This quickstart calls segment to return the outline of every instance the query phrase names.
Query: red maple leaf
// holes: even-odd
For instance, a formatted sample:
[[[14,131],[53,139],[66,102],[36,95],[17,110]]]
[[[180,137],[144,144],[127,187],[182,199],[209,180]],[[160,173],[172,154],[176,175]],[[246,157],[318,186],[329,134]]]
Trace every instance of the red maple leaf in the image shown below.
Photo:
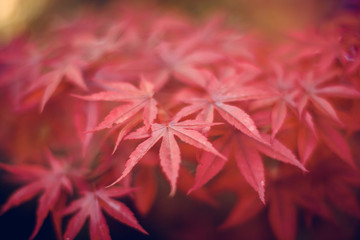
[[[125,29],[124,23],[118,23],[106,28],[104,35],[98,36],[92,32],[87,31],[83,33],[78,34],[71,38],[69,42],[73,45],[75,49],[77,49],[86,62],[94,62],[101,58],[104,55],[108,53],[117,53],[125,42],[128,41]],[[121,35],[124,33],[125,37]]]
[[[100,189],[93,191],[84,191],[81,198],[73,201],[63,212],[66,215],[76,212],[69,221],[64,235],[64,239],[74,239],[84,225],[87,218],[91,219],[89,222],[90,240],[109,240],[111,239],[108,226],[102,211],[102,209],[116,220],[136,229],[145,234],[148,234],[140,225],[130,209],[124,204],[114,199],[116,197],[121,197],[133,191],[132,189],[124,189],[115,187],[110,189]]]
[[[87,86],[83,77],[83,72],[84,62],[76,54],[70,54],[66,56],[59,56],[53,60],[47,62],[48,66],[51,70],[45,73],[38,78],[29,85],[24,94],[24,95],[28,95],[40,89],[44,89],[44,91],[40,103],[40,112],[42,112],[46,104],[50,98],[55,92],[61,83],[65,80],[69,82],[77,87],[82,90],[87,90]]]
[[[9,166],[1,163],[0,168],[4,169],[4,170],[16,175],[20,179],[29,181],[29,183],[14,192],[2,207],[0,213],[2,214],[11,208],[23,203],[33,198],[40,193],[42,194],[39,200],[38,208],[36,214],[37,215],[36,224],[30,239],[35,237],[48,214],[53,210],[55,205],[62,194],[62,190],[66,190],[72,194],[73,188],[72,184],[66,173],[66,164],[61,162],[57,159],[48,151],[47,160],[49,161],[51,169],[48,169],[41,166],[24,165],[22,166]]]
[[[186,38],[177,43],[176,47],[172,47],[171,44],[164,42],[156,46],[154,62],[158,69],[157,74],[158,78],[163,78],[162,82],[167,82],[172,75],[177,79],[185,83],[195,86],[200,86],[204,87],[206,84],[199,68],[201,66],[212,64],[224,59],[223,55],[217,52],[216,50],[202,49],[200,44],[199,37],[196,35],[187,39]]]
[[[267,85],[272,91],[268,91],[268,96],[256,101],[251,103],[250,110],[263,109],[267,109],[271,107],[271,114],[270,118],[272,133],[271,135],[273,139],[284,124],[286,118],[288,113],[288,109],[296,111],[296,106],[295,97],[297,92],[296,77],[297,77],[294,73],[285,71],[283,66],[278,63],[271,63],[273,69],[270,69],[276,74],[267,78],[266,77]]]
[[[154,94],[153,85],[142,76],[140,84],[140,89],[136,88],[131,84],[122,82],[116,83],[109,83],[105,86],[112,90],[97,93],[87,96],[76,96],[85,100],[94,101],[116,101],[128,103],[120,106],[112,110],[98,126],[91,131],[96,131],[101,130],[107,128],[111,128],[114,124],[119,125],[124,123],[136,115],[140,111],[143,109],[143,120],[146,127],[149,128],[155,119],[157,115],[157,101],[153,98]]]
[[[122,175],[109,186],[111,186],[117,183],[130,173],[133,168],[154,145],[162,138],[162,142],[159,150],[160,162],[162,169],[170,182],[171,186],[171,191],[170,195],[174,195],[176,190],[176,184],[181,160],[180,153],[180,149],[176,141],[175,136],[179,138],[184,142],[223,158],[224,158],[201,133],[195,130],[210,126],[208,124],[193,120],[188,120],[181,122],[173,121],[166,124],[153,123],[151,127],[151,136],[143,142],[132,152],[127,161]],[[140,136],[144,137],[143,131],[140,131]]]
[[[326,144],[328,148],[336,154],[345,162],[351,166],[355,169],[357,169],[354,159],[352,155],[351,149],[345,137],[337,127],[336,127],[328,121],[325,120],[318,116],[316,118],[316,123],[317,131],[322,141]]]
[[[272,139],[266,135],[262,135],[262,138],[267,142],[259,142],[241,133],[232,131],[231,133],[225,135],[214,142],[214,144],[223,153],[228,157],[232,151],[239,169],[247,182],[257,191],[262,202],[265,202],[265,172],[263,162],[260,153],[264,154],[270,157],[289,164],[296,166],[304,171],[307,171],[288,148],[276,139]],[[217,174],[224,166],[225,160],[221,159],[217,156],[210,156],[205,152],[200,159],[196,172],[195,184],[194,185],[190,192],[201,187]]]
[[[338,116],[337,112],[330,102],[327,99],[327,97],[333,97],[353,99],[360,99],[360,92],[353,88],[353,87],[342,84],[335,83],[331,84],[338,75],[334,72],[324,73],[308,72],[305,77],[299,80],[299,84],[302,86],[303,90],[299,95],[298,109],[301,117],[309,102],[313,104],[318,111],[318,112],[326,115],[341,125],[343,125]]]
[[[299,215],[298,214],[300,209],[304,215],[311,218],[315,215],[332,222],[336,224],[338,214],[334,208],[335,208],[345,213],[359,218],[360,214],[360,207],[354,191],[350,188],[359,185],[359,179],[358,174],[346,165],[333,159],[333,157],[327,158],[323,156],[317,156],[319,160],[312,165],[310,171],[307,175],[296,173],[292,169],[285,166],[274,166],[268,170],[268,174],[269,180],[267,185],[268,211],[268,220],[275,235],[278,239],[296,239]],[[223,176],[215,185],[222,181],[221,186],[217,186],[213,189],[230,189],[237,194],[238,198],[236,203],[225,222],[221,226],[221,228],[228,228],[245,222],[254,217],[267,207],[255,198],[255,194],[244,187],[239,179],[239,185],[234,185],[233,182],[238,177],[228,174]]]
[[[222,118],[226,120],[230,124],[245,134],[260,141],[263,141],[255,124],[251,117],[243,110],[236,106],[226,104],[229,102],[237,102],[262,98],[266,95],[265,91],[261,90],[258,85],[242,85],[241,78],[237,75],[228,77],[219,82],[213,75],[208,75],[208,82],[205,88],[207,94],[203,97],[192,98],[182,100],[190,105],[183,108],[176,114],[175,119],[180,119],[194,113],[199,112],[196,119],[210,123],[214,121],[214,109],[218,112]]]
[[[85,156],[87,152],[88,147],[93,137],[94,133],[95,132],[89,132],[85,133],[85,131],[89,131],[93,129],[96,125],[98,120],[98,116],[99,108],[97,104],[98,103],[89,102],[91,103],[86,103],[84,107],[84,105],[80,105],[80,107],[76,107],[73,115],[76,128],[79,137],[82,144],[82,155]]]

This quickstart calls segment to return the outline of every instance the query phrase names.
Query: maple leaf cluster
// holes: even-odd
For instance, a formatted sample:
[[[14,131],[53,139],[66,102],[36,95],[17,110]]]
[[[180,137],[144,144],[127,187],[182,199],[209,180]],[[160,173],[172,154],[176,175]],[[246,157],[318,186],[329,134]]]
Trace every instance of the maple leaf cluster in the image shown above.
[[[224,229],[243,224],[267,209],[268,221],[274,235],[278,239],[296,239],[300,210],[309,227],[315,215],[335,223],[338,212],[350,215],[356,219],[360,218],[360,209],[358,196],[360,183],[359,166],[360,153],[356,145],[359,140],[360,120],[360,23],[356,18],[342,15],[321,26],[289,32],[281,41],[271,42],[260,34],[244,31],[228,24],[220,15],[199,23],[174,14],[121,6],[98,13],[85,12],[70,20],[58,19],[49,24],[48,28],[35,36],[22,36],[0,48],[0,90],[2,123],[1,130],[1,150],[5,160],[0,165],[7,179],[23,183],[1,207],[1,214],[38,196],[35,227],[30,239],[35,237],[47,217],[51,215],[57,239],[74,239],[88,219],[90,239],[110,239],[110,231],[104,214],[141,232],[147,234],[128,207],[116,198],[131,197],[139,214],[149,213],[156,199],[159,178],[168,182],[170,198],[182,193],[206,204],[219,204],[216,199],[230,191],[237,196],[232,211],[219,228]]]

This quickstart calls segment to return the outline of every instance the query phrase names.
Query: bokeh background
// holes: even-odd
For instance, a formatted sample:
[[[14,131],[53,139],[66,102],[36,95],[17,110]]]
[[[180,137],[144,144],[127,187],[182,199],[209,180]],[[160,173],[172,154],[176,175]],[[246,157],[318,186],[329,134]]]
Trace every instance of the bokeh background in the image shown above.
[[[359,9],[359,0],[254,0],[250,1],[246,0],[156,0],[132,0],[131,3],[156,5],[161,8],[168,9],[177,10],[196,18],[201,18],[216,12],[224,12],[230,20],[236,24],[240,24],[246,27],[259,29],[267,34],[275,36],[288,28],[301,27],[308,24],[320,24],[335,15],[344,10]],[[85,8],[93,8],[97,9],[104,8],[115,2],[127,2],[123,0],[15,0],[2,0],[0,3],[0,41],[5,42],[9,41],[18,34],[25,31],[31,31],[35,33],[45,27],[49,19],[58,15],[73,14]]]

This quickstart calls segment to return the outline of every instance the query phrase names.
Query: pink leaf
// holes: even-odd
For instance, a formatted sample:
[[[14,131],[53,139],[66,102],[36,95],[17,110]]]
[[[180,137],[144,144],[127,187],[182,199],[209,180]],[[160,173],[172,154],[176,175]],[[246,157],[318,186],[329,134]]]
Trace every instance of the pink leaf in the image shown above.
[[[174,195],[176,191],[176,183],[177,181],[181,158],[180,155],[180,150],[172,132],[168,130],[164,133],[159,153],[161,166],[164,172],[169,180],[171,185],[171,189],[170,196]]]
[[[90,101],[119,101],[130,102],[135,101],[139,99],[139,94],[143,94],[139,91],[135,93],[127,91],[121,92],[123,91],[103,91],[86,96],[74,95],[75,97]]]
[[[336,111],[328,101],[321,97],[313,96],[312,95],[311,100],[317,108],[321,111],[326,114],[341,125],[343,125],[336,112]]]
[[[37,218],[36,219],[36,224],[32,234],[29,239],[33,239],[36,236],[42,225],[50,210],[54,208],[55,204],[58,199],[60,195],[61,185],[55,185],[53,186],[49,186],[42,195],[39,200],[39,203],[36,214]]]
[[[90,218],[90,224],[89,228],[91,240],[109,240],[111,239],[108,226],[101,210],[102,208],[111,216],[117,220],[146,234],[147,233],[139,224],[131,211],[122,203],[110,198],[115,195],[110,192],[115,190],[106,190],[102,189],[92,192],[84,192],[81,198],[72,202],[65,210],[63,214],[70,214],[76,211],[78,212],[71,217],[65,232],[64,237],[66,239],[74,239],[84,224],[87,218]],[[115,189],[118,190],[123,194],[129,191],[117,188]]]
[[[297,143],[298,147],[298,152],[300,156],[301,162],[305,165],[310,156],[315,148],[318,140],[317,136],[313,134],[313,132],[307,127],[303,125],[299,128],[298,133]]]
[[[283,101],[279,101],[281,102],[276,103],[272,110],[271,116],[272,132],[272,138],[274,138],[280,129],[283,124],[286,117],[287,112],[286,103]]]
[[[92,208],[90,215],[90,239],[93,240],[111,240],[111,238],[108,225],[107,224],[104,216],[102,213],[98,202],[96,202]]]
[[[124,126],[120,131],[117,137],[116,141],[112,154],[114,154],[118,147],[118,146],[120,143],[129,132],[138,124],[140,120],[133,120],[135,121],[131,121]]]
[[[27,174],[27,170],[33,177],[32,181],[26,185],[15,192],[9,199],[1,209],[1,213],[3,213],[11,208],[29,200],[34,197],[38,194],[41,193],[37,210],[36,215],[37,215],[35,229],[29,239],[33,239],[36,235],[40,229],[45,219],[48,215],[50,211],[52,211],[56,203],[60,199],[60,195],[62,192],[62,190],[67,190],[72,193],[72,187],[71,183],[69,179],[64,172],[64,164],[57,159],[48,151],[47,156],[51,169],[43,169],[46,171],[34,171],[34,167],[30,167],[28,171],[26,168],[22,169],[16,169],[15,173],[20,173]],[[38,167],[36,168],[42,169],[42,167]]]
[[[198,86],[202,87],[206,86],[206,81],[201,71],[194,67],[186,66],[183,66],[179,67],[174,70],[174,74],[177,79],[183,82],[192,86]]]
[[[104,84],[104,87],[111,89],[109,90],[113,90],[116,92],[118,92],[128,94],[125,96],[138,95],[141,91],[132,84],[130,83],[118,81],[114,82],[106,82],[108,83]]]
[[[127,104],[119,106],[112,110],[98,126],[91,131],[96,131],[101,130],[105,128],[111,128],[113,124],[122,124],[136,115],[140,111],[143,109],[144,124],[148,129],[156,118],[158,110],[157,107],[157,101],[153,97],[154,93],[153,91],[154,87],[152,83],[148,82],[144,77],[141,77],[140,88],[139,90],[130,84],[126,83],[113,83],[105,85],[112,88],[111,90],[97,93],[87,96],[75,96],[84,100],[95,101],[115,101],[126,102]]]
[[[262,134],[262,138],[268,142],[267,144],[260,142],[252,140],[252,144],[256,145],[256,148],[261,152],[272,158],[276,159],[285,163],[288,163],[293,165],[299,168],[303,171],[307,171],[304,167],[298,160],[294,154],[284,145],[282,143],[275,139],[271,140],[271,139],[268,135]]]
[[[175,123],[170,125],[169,126],[169,127],[173,133],[183,141],[200,149],[202,149],[220,157],[224,159],[225,159],[225,157],[217,151],[207,139],[203,135],[196,131],[183,128],[184,127],[180,127]]]
[[[106,128],[110,128],[115,124],[121,124],[128,120],[135,115],[139,111],[143,108],[144,104],[145,103],[129,103],[131,104],[122,105],[117,107],[112,110],[98,126],[94,129],[91,131],[96,131],[101,130]]]
[[[214,119],[214,106],[209,104],[196,116],[196,120],[203,122],[210,123],[212,123]],[[204,132],[206,132],[210,130],[210,128],[209,127],[204,129]]]
[[[140,225],[131,210],[124,204],[122,202],[116,201],[110,198],[110,197],[112,197],[107,194],[108,193],[103,191],[102,194],[99,194],[100,202],[100,204],[107,213],[118,221],[123,223],[145,234],[148,234]],[[120,191],[122,190],[120,189],[116,189],[116,190]],[[112,189],[107,190],[108,191]]]
[[[212,154],[208,152],[204,152],[201,156],[199,163],[196,170],[195,183],[193,187],[188,191],[188,194],[200,188],[204,185],[217,174],[222,169],[226,162],[225,160],[216,155]],[[227,140],[229,139],[222,140],[224,139],[219,139],[213,142],[213,143],[215,147],[221,151],[223,155],[228,157],[230,154],[231,149],[231,145]]]
[[[258,152],[254,150],[250,147],[246,145],[246,140],[244,137],[243,139],[239,138],[236,148],[236,152],[235,156],[237,164],[242,174],[248,183],[257,191],[262,202],[265,203],[265,181],[264,168],[263,164],[262,159]]]
[[[322,87],[322,88],[316,90],[316,93],[328,96],[331,96],[343,98],[353,98],[355,99],[360,98],[360,92],[356,90],[352,87],[348,87],[339,85],[335,85],[335,86]]]
[[[84,78],[83,78],[81,70],[79,68],[72,65],[68,65],[65,69],[65,75],[69,81],[73,83],[75,85],[79,87],[83,90],[87,90],[87,87]]]
[[[151,124],[153,123],[157,116],[158,111],[157,106],[157,102],[155,99],[151,98],[148,103],[144,106],[143,117],[144,121],[144,125],[148,128],[150,128]]]
[[[354,162],[350,148],[348,144],[344,138],[338,131],[327,124],[323,121],[321,121],[318,127],[321,138],[330,149],[335,153],[343,160],[355,169],[356,169],[356,166]]]
[[[202,126],[203,128],[209,126],[208,124],[200,124],[200,122],[191,120],[180,122],[171,122],[167,125],[157,124],[153,124],[151,137],[140,144],[138,146],[131,154],[125,165],[125,169],[120,177],[114,182],[107,187],[112,186],[123,179],[149,150],[158,142],[160,138],[163,138],[159,153],[160,155],[161,164],[162,168],[170,182],[171,186],[171,196],[175,193],[180,161],[180,150],[175,140],[174,135],[178,137],[183,141],[200,149],[207,151],[224,159],[226,158],[218,152],[207,139],[205,136],[193,129],[198,129]]]
[[[262,139],[259,133],[255,124],[249,115],[239,108],[225,104],[221,103],[216,103],[215,107],[222,117],[229,123],[234,126],[242,132],[247,135],[255,139],[262,141],[261,139]]]
[[[257,215],[260,211],[264,209],[264,204],[262,204],[259,200],[258,196],[254,194],[249,194],[244,197],[237,200],[237,202],[235,206],[231,211],[230,215],[228,216],[226,220],[220,227],[222,229],[226,229],[234,226],[240,224],[244,223]]]
[[[274,189],[271,199],[269,211],[269,216],[270,224],[274,232],[276,237],[280,240],[294,240],[296,235],[297,221],[297,213],[296,209],[294,205],[288,195],[281,190],[275,191]]]
[[[180,120],[182,118],[190,115],[194,113],[199,111],[200,110],[204,107],[204,108],[208,105],[206,104],[208,103],[204,102],[201,104],[195,103],[197,104],[192,104],[183,108],[174,116],[173,120],[176,121]]]
[[[40,112],[42,112],[45,106],[49,99],[53,94],[60,83],[62,77],[59,72],[54,71],[52,72],[50,72],[43,76],[44,80],[47,79],[52,82],[50,82],[45,89],[43,96],[41,100],[40,108]]]
[[[85,222],[88,216],[88,212],[86,212],[90,210],[85,210],[85,207],[90,208],[91,207],[84,204],[87,204],[82,202],[78,200],[73,202],[72,202],[68,208],[65,214],[67,214],[71,213],[70,208],[72,211],[73,207],[75,212],[77,207],[78,208],[82,207],[80,211],[75,214],[70,220],[68,223],[66,230],[64,234],[64,239],[70,239],[70,240],[74,239],[77,234],[78,234]],[[80,206],[75,206],[78,202]]]
[[[110,187],[121,181],[124,177],[130,173],[133,168],[141,159],[160,139],[163,135],[165,131],[165,128],[159,126],[159,129],[156,129],[156,131],[153,130],[151,137],[146,140],[137,146],[137,147],[131,154],[125,165],[125,168],[121,176],[108,186],[106,187]],[[160,124],[155,124],[158,125]]]
[[[198,51],[193,52],[195,53],[190,54],[183,59],[184,62],[195,64],[210,64],[218,61],[224,58],[221,54],[211,51],[204,51],[200,50]]]
[[[147,129],[148,128],[144,126],[142,127],[141,127],[130,133],[124,138],[127,139],[140,139],[147,138],[151,136],[151,133],[150,135]],[[152,127],[154,125],[153,123]]]
[[[76,109],[75,122],[79,137],[81,141],[82,145],[82,155],[86,157],[87,150],[90,143],[93,138],[94,133],[90,131],[91,129],[95,128],[98,120],[98,113],[99,111],[97,103],[88,103],[81,109],[80,110]],[[83,132],[88,131],[85,133]]]
[[[0,213],[0,215],[4,213],[10,209],[19,205],[27,201],[28,201],[37,195],[42,189],[42,187],[37,180],[15,191],[10,197],[7,201],[2,207]]]

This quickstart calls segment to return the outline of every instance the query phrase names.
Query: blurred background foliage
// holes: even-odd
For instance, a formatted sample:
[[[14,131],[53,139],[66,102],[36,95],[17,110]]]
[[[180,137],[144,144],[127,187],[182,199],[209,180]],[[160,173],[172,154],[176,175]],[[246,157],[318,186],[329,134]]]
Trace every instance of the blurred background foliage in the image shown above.
[[[236,24],[240,24],[244,27],[249,27],[253,29],[258,29],[268,35],[272,36],[276,35],[289,28],[300,27],[309,24],[320,23],[333,15],[338,11],[344,8],[354,8],[359,6],[358,0],[254,0],[250,1],[246,0],[157,0],[133,0],[128,2],[134,4],[149,4],[156,5],[163,8],[182,11],[191,16],[199,18],[204,17],[215,12],[225,12],[229,20]],[[88,8],[99,9],[108,5],[127,1],[121,0],[19,0],[0,0],[0,42],[8,42],[15,36],[25,31],[30,32],[37,32],[44,28],[49,19],[55,15],[71,14],[80,9]]]

